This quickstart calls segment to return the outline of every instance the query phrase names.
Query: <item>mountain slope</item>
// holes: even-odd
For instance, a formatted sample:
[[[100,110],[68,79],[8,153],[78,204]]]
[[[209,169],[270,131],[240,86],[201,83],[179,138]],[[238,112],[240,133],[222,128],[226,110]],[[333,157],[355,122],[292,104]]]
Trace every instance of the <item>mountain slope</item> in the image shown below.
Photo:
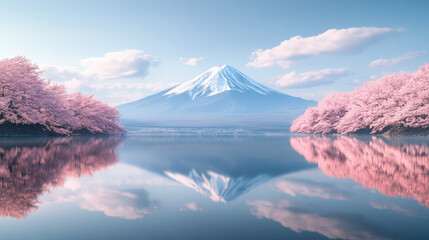
[[[192,79],[172,88],[128,104],[122,105],[118,107],[125,121],[130,120],[143,123],[148,126],[240,126],[244,124],[251,126],[256,124],[281,123],[287,122],[286,118],[291,120],[304,112],[307,107],[315,105],[315,102],[290,96],[271,89],[251,79],[231,66],[225,65],[214,67]]]

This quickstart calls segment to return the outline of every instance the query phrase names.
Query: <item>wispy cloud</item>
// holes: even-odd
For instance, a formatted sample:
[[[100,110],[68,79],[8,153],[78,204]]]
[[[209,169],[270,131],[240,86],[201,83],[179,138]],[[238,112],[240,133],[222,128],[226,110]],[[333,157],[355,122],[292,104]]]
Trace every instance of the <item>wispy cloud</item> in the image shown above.
[[[67,87],[65,88],[73,91],[75,91],[81,87],[83,83],[82,81],[77,79],[78,78],[71,78],[73,79],[64,82],[64,86]]]
[[[194,66],[200,63],[204,58],[203,57],[199,57],[187,58],[181,57],[180,56],[179,61],[187,65]]]
[[[179,84],[179,82],[163,83],[159,82],[155,83],[126,83],[118,82],[116,83],[108,84],[108,85],[101,83],[92,83],[88,84],[89,87],[95,89],[101,90],[102,89],[119,89],[117,88],[124,89],[135,89],[144,90],[142,89],[153,91],[161,91],[175,86]]]
[[[388,59],[377,59],[372,61],[369,65],[369,67],[389,66],[395,65],[405,61],[411,60],[420,56],[427,52],[425,50],[421,51],[411,52],[404,55],[399,56],[394,58]]]
[[[328,184],[315,182],[304,180],[283,180],[275,183],[274,186],[277,191],[285,193],[294,196],[299,195],[303,195],[311,197],[316,197],[324,199],[328,199],[345,200],[350,199],[347,193],[338,189],[334,186]]]
[[[280,45],[273,48],[264,50],[260,49],[253,52],[251,58],[252,61],[246,65],[250,67],[260,68],[274,66],[278,66],[284,68],[289,68],[295,59],[302,57],[321,54],[324,53],[359,50],[363,48],[367,45],[376,41],[392,33],[404,31],[403,29],[382,28],[372,27],[356,27],[358,28],[334,29],[330,29],[325,32],[315,36],[305,37],[298,35],[282,42]]]
[[[286,88],[302,88],[309,87],[331,83],[340,78],[345,76],[349,74],[350,70],[345,68],[338,68],[334,69],[324,69],[315,71],[311,71],[303,73],[297,73],[295,70],[282,76],[277,76],[275,83],[276,86]]]
[[[80,67],[46,65],[42,65],[41,68],[44,72],[44,77],[48,78],[56,82],[64,85],[68,91],[81,91],[87,93],[96,95],[97,98],[115,105],[136,100],[153,92],[161,91],[176,86],[180,82],[172,82],[168,83],[160,82],[150,82],[146,81],[150,68],[157,66],[159,61],[157,57],[147,54],[140,50],[134,49],[130,49],[122,51],[105,53],[103,57],[93,57],[80,60]]]
[[[74,78],[84,80],[92,80],[97,81],[113,79],[118,79],[136,77],[142,78],[148,75],[149,67],[154,66],[158,64],[158,59],[152,55],[146,54],[143,51],[134,49],[131,49],[122,51],[106,53],[103,57],[97,57],[87,58],[80,61],[80,68],[66,66],[42,65],[41,67],[44,72],[45,76],[52,78],[54,80],[69,80]]]

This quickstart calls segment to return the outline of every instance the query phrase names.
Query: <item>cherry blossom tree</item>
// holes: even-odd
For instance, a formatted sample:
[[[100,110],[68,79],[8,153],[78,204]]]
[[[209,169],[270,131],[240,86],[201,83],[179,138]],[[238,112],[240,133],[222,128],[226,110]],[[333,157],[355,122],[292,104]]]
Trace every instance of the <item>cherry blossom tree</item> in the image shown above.
[[[377,80],[365,83],[362,87],[349,93],[342,93],[330,95],[321,100],[317,106],[308,109],[304,114],[292,122],[291,132],[312,133],[337,133],[341,134],[354,133],[381,133],[397,131],[407,132],[408,131],[420,131],[420,133],[429,133],[429,64],[426,64],[413,73],[392,74]]]
[[[77,119],[80,125],[74,131],[88,131],[92,133],[97,133],[116,134],[121,133],[123,129],[117,120],[118,120],[119,112],[115,108],[111,108],[110,106],[95,99],[94,99],[92,95],[84,95],[80,93],[76,93],[68,95],[68,101],[67,106],[72,111],[73,117]]]
[[[8,131],[13,134],[13,128],[19,128],[23,126],[32,126],[33,129],[38,129],[49,134],[55,134],[66,135],[86,133],[113,134],[123,133],[124,129],[119,123],[119,112],[115,109],[95,99],[91,96],[87,96],[79,93],[73,94],[69,94],[62,85],[54,84],[49,81],[42,78],[41,73],[37,65],[32,63],[24,57],[19,56],[11,59],[4,59],[0,61],[0,127],[7,126]]]

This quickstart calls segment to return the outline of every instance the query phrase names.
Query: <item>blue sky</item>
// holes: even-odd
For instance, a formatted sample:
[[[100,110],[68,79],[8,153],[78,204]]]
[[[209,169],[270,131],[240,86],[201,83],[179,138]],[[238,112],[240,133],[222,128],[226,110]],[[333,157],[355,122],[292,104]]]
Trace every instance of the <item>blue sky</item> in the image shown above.
[[[22,55],[37,63],[46,71],[45,76],[57,82],[65,83],[69,90],[94,94],[97,98],[115,105],[138,99],[187,80],[215,65],[230,64],[255,80],[284,93],[305,98],[318,100],[329,93],[352,90],[365,82],[393,72],[414,71],[429,59],[429,34],[427,30],[429,1],[113,1],[0,1],[0,59]],[[258,58],[256,52],[259,48],[262,55]]]

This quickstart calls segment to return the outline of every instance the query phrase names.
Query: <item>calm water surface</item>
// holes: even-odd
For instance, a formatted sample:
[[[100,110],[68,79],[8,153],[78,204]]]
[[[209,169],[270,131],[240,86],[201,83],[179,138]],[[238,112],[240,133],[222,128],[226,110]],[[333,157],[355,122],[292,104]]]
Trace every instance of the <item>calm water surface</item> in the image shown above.
[[[429,137],[395,137],[391,138],[367,137],[310,137],[298,136],[138,136],[102,138],[0,138],[0,215],[0,239],[268,239],[429,239]]]

